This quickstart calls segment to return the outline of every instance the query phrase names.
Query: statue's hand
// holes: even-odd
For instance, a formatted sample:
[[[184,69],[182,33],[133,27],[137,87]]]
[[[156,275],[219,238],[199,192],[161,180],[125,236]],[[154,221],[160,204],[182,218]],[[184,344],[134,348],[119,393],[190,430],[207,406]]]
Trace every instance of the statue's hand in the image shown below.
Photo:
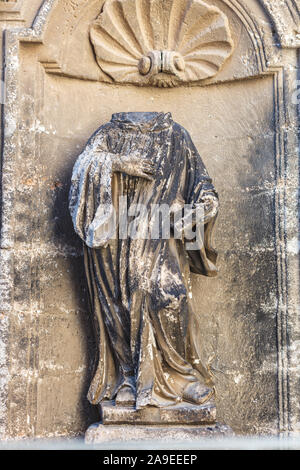
[[[202,202],[204,206],[205,218],[205,220],[208,220],[214,217],[215,217],[218,212],[219,205],[218,198],[212,194],[207,194],[202,197],[201,203]]]
[[[155,167],[153,163],[140,157],[141,156],[132,155],[126,156],[116,155],[113,164],[113,171],[118,172],[123,172],[129,175],[144,178],[150,181],[153,181],[153,177],[155,169]]]

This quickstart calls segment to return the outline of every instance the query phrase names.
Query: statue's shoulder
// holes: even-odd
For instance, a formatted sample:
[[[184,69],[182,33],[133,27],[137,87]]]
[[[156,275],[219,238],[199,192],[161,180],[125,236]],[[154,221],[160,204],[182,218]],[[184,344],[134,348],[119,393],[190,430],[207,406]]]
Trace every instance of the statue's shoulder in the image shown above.
[[[113,128],[113,123],[109,122],[100,126],[91,136],[88,141],[87,145],[91,145],[98,141],[99,140],[101,140],[107,136],[112,128]]]
[[[185,133],[187,132],[185,128],[181,125],[178,123],[174,121],[173,124],[173,131],[178,132]]]
[[[174,122],[173,127],[173,131],[176,135],[181,137],[186,143],[190,143],[192,141],[189,132],[181,125],[176,122]]]

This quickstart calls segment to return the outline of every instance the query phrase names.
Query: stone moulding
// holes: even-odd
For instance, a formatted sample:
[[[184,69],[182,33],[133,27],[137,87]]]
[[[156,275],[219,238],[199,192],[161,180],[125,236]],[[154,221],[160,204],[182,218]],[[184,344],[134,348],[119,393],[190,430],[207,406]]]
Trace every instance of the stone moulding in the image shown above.
[[[229,57],[233,50],[233,43],[227,17],[219,8],[209,5],[201,0],[107,0],[104,4],[103,9],[98,17],[91,26],[90,36],[95,52],[97,62],[101,69],[116,82],[128,82],[140,85],[175,86],[181,83],[192,82],[210,78],[216,75]]]
[[[22,7],[22,2],[19,0],[0,0],[0,21],[22,21],[22,19],[20,16],[21,11]]]
[[[289,373],[291,357],[289,349],[292,336],[288,330],[288,324],[292,309],[288,301],[289,288],[288,269],[295,271],[294,266],[290,267],[289,257],[287,251],[287,230],[297,232],[296,214],[294,228],[287,229],[286,208],[286,195],[288,180],[291,175],[291,148],[295,147],[295,137],[288,133],[288,123],[287,109],[290,104],[291,86],[283,65],[268,67],[265,51],[265,41],[244,2],[236,0],[223,0],[247,26],[248,30],[253,42],[255,52],[260,59],[262,74],[269,74],[273,76],[276,120],[276,145],[275,166],[277,170],[276,181],[277,188],[275,196],[276,212],[275,220],[276,242],[278,246],[277,258],[278,280],[278,303],[276,315],[277,325],[278,361],[278,431],[287,433],[292,430],[291,421],[296,419],[297,411],[291,408],[290,400],[291,390]],[[8,354],[6,347],[9,325],[9,314],[12,309],[13,283],[13,250],[14,246],[13,223],[14,190],[12,182],[19,147],[18,138],[18,117],[19,113],[18,92],[19,68],[18,62],[20,41],[42,43],[44,31],[57,0],[45,0],[40,10],[32,28],[6,31],[5,54],[6,66],[5,70],[6,94],[6,103],[4,113],[4,139],[2,155],[2,195],[2,212],[0,266],[4,268],[1,272],[0,281],[1,312],[0,327],[3,337],[0,344],[1,350],[0,377],[2,385],[3,397],[9,381],[9,372],[6,365],[9,361],[5,359]],[[297,3],[289,0],[285,2],[285,13],[280,14],[275,2],[267,1],[255,2],[263,6],[276,30],[281,47],[300,48],[300,40],[297,40],[297,35],[287,37],[284,33],[285,23],[283,19],[289,8],[293,13],[286,19],[287,25],[298,23],[293,18],[299,11]],[[5,407],[0,407],[0,434],[4,435],[7,419]]]

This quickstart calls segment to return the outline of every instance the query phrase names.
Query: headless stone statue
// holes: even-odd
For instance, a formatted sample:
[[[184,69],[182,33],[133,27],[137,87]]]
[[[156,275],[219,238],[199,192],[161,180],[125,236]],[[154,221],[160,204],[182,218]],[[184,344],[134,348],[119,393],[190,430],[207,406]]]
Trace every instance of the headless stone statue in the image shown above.
[[[91,305],[95,319],[99,350],[95,373],[88,394],[91,404],[99,404],[107,400],[114,401],[116,407],[132,405],[138,411],[150,406],[164,409],[185,402],[200,406],[213,398],[214,390],[211,375],[201,360],[201,344],[198,338],[201,325],[191,305],[190,272],[211,277],[217,275],[216,262],[217,255],[211,246],[211,236],[218,209],[218,196],[201,159],[187,131],[172,120],[170,113],[121,113],[113,115],[110,122],[100,127],[91,138],[74,166],[70,196],[70,210],[75,230],[84,242],[84,258]],[[120,196],[128,207],[159,207],[164,204],[178,212],[187,204],[194,212],[199,205],[204,209],[203,240],[197,249],[189,249],[184,229],[179,237],[174,237],[171,220],[171,237],[125,237],[120,226]],[[146,217],[144,215],[135,219],[135,233],[141,233]]]

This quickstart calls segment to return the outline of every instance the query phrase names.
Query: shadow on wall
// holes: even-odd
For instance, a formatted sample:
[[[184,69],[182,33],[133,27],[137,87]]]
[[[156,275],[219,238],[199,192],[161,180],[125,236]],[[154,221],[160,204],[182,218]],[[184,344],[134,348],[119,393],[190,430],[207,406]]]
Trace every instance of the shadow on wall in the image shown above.
[[[277,432],[278,407],[277,382],[278,367],[277,362],[277,269],[275,235],[275,162],[273,110],[266,110],[265,116],[260,118],[270,126],[268,130],[262,130],[256,135],[249,130],[249,135],[245,142],[234,145],[224,142],[224,152],[231,162],[225,161],[223,170],[212,176],[220,197],[220,211],[215,232],[215,245],[219,255],[219,276],[215,279],[206,279],[200,276],[193,276],[194,307],[202,320],[202,336],[205,364],[210,361],[216,384],[218,420],[227,423],[238,433]],[[230,146],[228,155],[226,145]]]
[[[93,318],[89,304],[88,289],[85,276],[83,257],[82,243],[79,237],[75,234],[68,207],[68,197],[73,165],[76,159],[73,160],[60,175],[61,178],[54,191],[52,206],[52,220],[54,221],[52,238],[55,244],[65,255],[65,263],[63,275],[67,275],[69,283],[72,285],[73,305],[77,307],[80,320],[80,333],[79,342],[84,344],[84,354],[82,372],[81,389],[78,393],[78,408],[74,409],[74,414],[78,414],[77,419],[81,424],[81,431],[85,432],[89,425],[100,420],[99,412],[97,407],[90,404],[86,398],[89,386],[93,376],[94,368],[97,363],[97,349],[93,324]]]

